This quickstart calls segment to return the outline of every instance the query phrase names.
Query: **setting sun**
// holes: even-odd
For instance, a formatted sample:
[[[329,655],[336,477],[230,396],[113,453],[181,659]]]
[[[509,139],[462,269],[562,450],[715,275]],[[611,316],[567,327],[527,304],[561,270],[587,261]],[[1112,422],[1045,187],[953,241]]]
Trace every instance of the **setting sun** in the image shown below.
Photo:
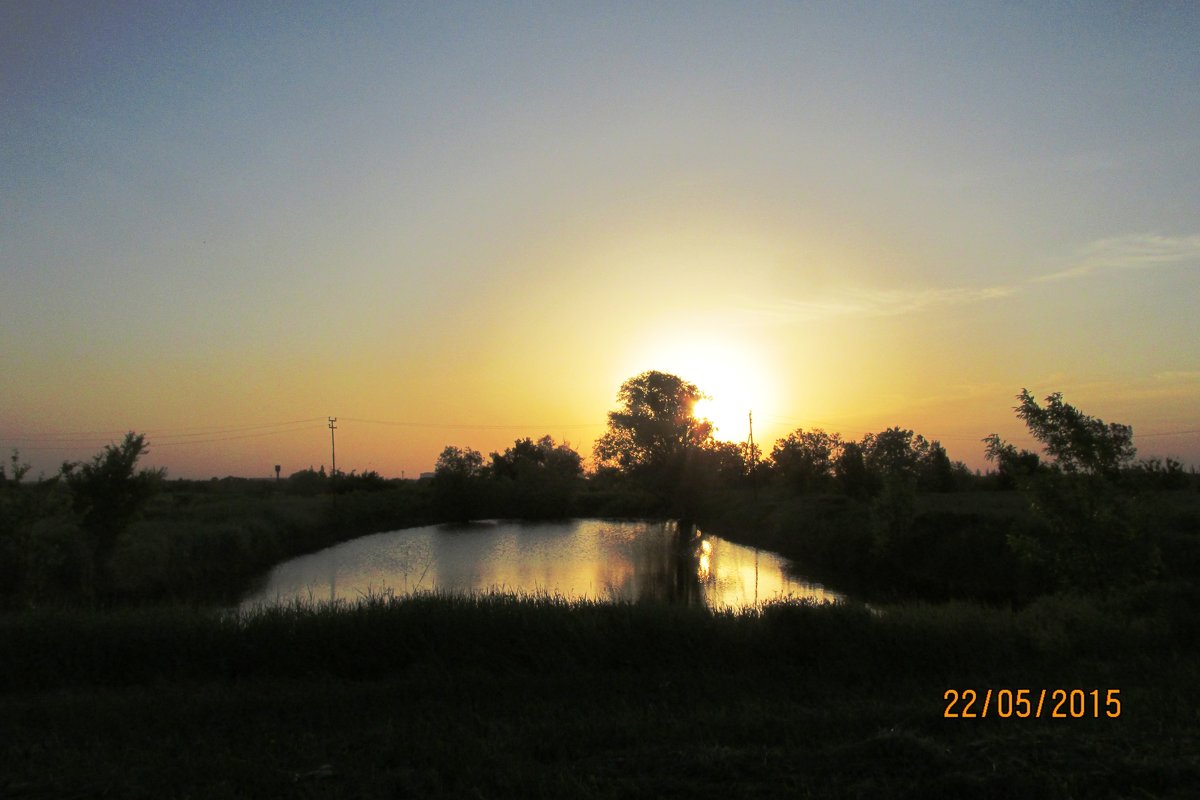
[[[705,419],[713,423],[715,438],[725,441],[743,441],[748,433],[750,409],[749,403],[742,398],[720,398],[713,397],[700,400],[694,408],[694,415],[699,419]]]
[[[693,409],[695,417],[713,422],[715,438],[725,441],[744,441],[749,433],[749,415],[751,411],[768,407],[772,402],[773,391],[767,380],[766,372],[749,347],[744,347],[734,339],[718,341],[714,337],[664,344],[647,352],[645,362],[681,377],[697,386],[705,396]]]

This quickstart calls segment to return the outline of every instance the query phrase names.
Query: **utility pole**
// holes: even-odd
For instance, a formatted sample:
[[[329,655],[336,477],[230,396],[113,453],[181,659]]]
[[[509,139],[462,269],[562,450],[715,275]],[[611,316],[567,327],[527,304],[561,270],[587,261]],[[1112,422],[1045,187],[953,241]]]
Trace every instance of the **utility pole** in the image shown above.
[[[753,433],[753,416],[752,409],[749,413],[749,433],[747,447],[747,459],[748,467],[752,473],[757,459],[756,454]]]
[[[328,426],[331,431],[331,452],[332,466],[331,477],[336,474],[336,457],[335,436],[334,432],[336,428],[337,417],[328,417]]]
[[[756,474],[757,454],[754,442],[753,431],[753,414],[751,409],[748,414],[749,427],[747,449],[747,459],[748,473],[754,496],[756,500],[758,495],[757,488]],[[756,594],[757,592],[757,570],[756,572]]]

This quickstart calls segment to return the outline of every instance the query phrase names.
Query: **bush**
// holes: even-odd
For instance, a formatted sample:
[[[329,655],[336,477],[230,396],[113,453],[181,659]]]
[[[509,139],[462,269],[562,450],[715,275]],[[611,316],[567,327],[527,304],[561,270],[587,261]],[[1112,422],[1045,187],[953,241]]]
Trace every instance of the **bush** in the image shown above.
[[[57,600],[65,598],[88,598],[94,593],[96,578],[94,567],[94,547],[78,524],[69,517],[52,517],[36,521],[31,527],[29,539],[27,590],[31,599],[44,600]]]
[[[1158,548],[1132,514],[1130,500],[1115,490],[1111,483],[1098,475],[1070,474],[1049,470],[1035,476],[1025,486],[1037,522],[1012,536],[1011,545],[1033,568],[1049,570],[1059,587],[1081,591],[1105,593],[1115,588],[1147,580],[1158,572],[1160,561]]]

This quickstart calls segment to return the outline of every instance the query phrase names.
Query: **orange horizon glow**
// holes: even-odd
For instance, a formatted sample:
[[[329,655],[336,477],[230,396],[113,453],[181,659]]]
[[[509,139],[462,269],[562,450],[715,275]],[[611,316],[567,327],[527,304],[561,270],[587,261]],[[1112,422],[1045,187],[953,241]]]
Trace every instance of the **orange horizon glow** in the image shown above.
[[[248,423],[236,426],[139,427],[63,432],[33,430],[14,436],[5,430],[5,441],[34,467],[32,475],[53,475],[64,460],[85,460],[122,437],[126,429],[146,433],[150,448],[144,465],[166,467],[169,477],[198,479],[227,476],[273,478],[275,464],[280,464],[282,477],[309,468],[331,470],[332,460],[327,418],[314,416],[271,423]],[[445,446],[471,447],[485,454],[502,451],[518,439],[548,435],[575,448],[590,466],[592,443],[606,428],[606,412],[615,408],[615,399],[605,407],[593,403],[594,421],[588,422],[583,415],[523,423],[484,422],[468,423],[374,417],[338,416],[336,435],[337,468],[343,472],[375,470],[386,477],[414,478],[433,469],[433,462]],[[963,461],[969,468],[987,470],[981,439],[992,431],[1024,447],[1040,448],[1000,399],[989,424],[953,422],[937,413],[947,406],[913,406],[894,417],[827,418],[754,414],[754,438],[765,459],[776,441],[798,428],[825,430],[852,441],[896,425],[941,442],[953,459]],[[1165,427],[1154,429],[1134,424],[1139,457],[1175,457],[1188,466],[1187,447],[1200,431]],[[744,426],[732,437],[720,429],[720,405],[706,399],[697,404],[696,415],[717,422],[716,439],[743,443],[748,432],[736,404],[729,419]],[[1130,417],[1111,414],[1068,393],[1065,400],[1106,421],[1127,423]],[[1126,408],[1136,410],[1137,406],[1126,402]]]

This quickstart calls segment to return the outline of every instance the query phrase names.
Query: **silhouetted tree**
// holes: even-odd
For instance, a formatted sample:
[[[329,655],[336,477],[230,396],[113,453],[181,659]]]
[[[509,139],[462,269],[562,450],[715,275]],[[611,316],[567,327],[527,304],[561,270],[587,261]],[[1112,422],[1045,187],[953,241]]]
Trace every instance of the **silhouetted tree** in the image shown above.
[[[689,449],[678,459],[678,469],[672,472],[667,490],[665,510],[680,522],[679,531],[686,533],[689,524],[719,501],[714,493],[718,490],[752,485],[754,477],[747,459],[747,448],[739,443],[711,439],[698,447]]]
[[[897,427],[891,427],[877,434],[867,434],[862,441],[862,446],[867,469],[876,476],[880,482],[891,480],[915,480],[921,463],[926,456],[930,444],[923,438],[910,430]]]
[[[95,571],[95,544],[80,526],[80,516],[74,511],[71,496],[62,483],[60,474],[32,482],[21,482],[29,470],[29,465],[21,462],[15,449],[11,456],[12,472],[0,485],[0,603],[43,598],[61,599],[82,596],[91,590]]]
[[[388,488],[388,482],[376,470],[368,470],[360,474],[356,470],[346,473],[340,470],[329,478],[329,491],[335,494],[347,494],[357,492],[372,492],[381,491]]]
[[[486,474],[482,454],[471,448],[461,448],[447,445],[437,459],[432,483],[435,507],[444,518],[463,522],[480,518],[486,506],[486,488],[483,482]]]
[[[688,472],[695,469],[697,455],[712,439],[712,424],[706,420],[698,420],[693,413],[696,402],[704,396],[697,387],[677,376],[657,371],[647,371],[623,383],[617,396],[622,408],[608,413],[608,431],[597,440],[593,451],[599,468],[614,466],[663,498],[672,514],[691,520],[695,512],[693,488],[687,484]]]
[[[325,492],[329,482],[323,470],[319,472],[310,467],[290,474],[286,480],[286,491],[291,494],[307,496],[314,496]]]
[[[878,489],[874,485],[864,459],[864,453],[862,445],[856,442],[845,442],[834,462],[834,475],[836,483],[840,490],[847,495],[854,497],[864,497],[872,494]]]
[[[524,475],[544,471],[561,474],[573,477],[582,474],[582,460],[578,453],[566,443],[556,444],[551,436],[547,435],[535,442],[531,438],[527,437],[515,441],[513,446],[505,450],[503,454],[495,452],[490,454],[492,477],[516,479]]]
[[[30,496],[19,484],[29,465],[21,465],[18,449],[13,449],[11,456],[13,478],[6,475],[4,466],[0,464],[0,597],[15,595],[21,590],[25,575],[28,546],[27,539],[28,524],[31,520],[30,507]]]
[[[82,517],[83,528],[92,538],[98,575],[103,579],[106,566],[119,536],[157,490],[165,473],[164,469],[135,469],[139,458],[149,451],[145,435],[128,432],[120,445],[109,445],[89,462],[67,462],[63,464],[61,473],[71,494],[73,507]]]
[[[998,489],[1016,489],[1027,479],[1033,476],[1038,470],[1041,460],[1038,454],[1024,449],[1019,450],[1013,445],[1003,441],[996,433],[982,439],[985,444],[985,459],[997,465]]]
[[[1019,486],[1028,497],[1037,525],[1010,538],[1013,549],[1027,559],[1051,570],[1061,585],[1087,591],[1103,591],[1149,577],[1157,567],[1158,555],[1153,541],[1134,523],[1128,502],[1118,482],[1121,467],[1135,456],[1130,426],[1104,423],[1063,402],[1061,392],[1047,396],[1045,408],[1040,407],[1027,389],[1022,389],[1014,410],[1055,461],[1039,467]],[[989,457],[1003,465],[1005,460],[1028,459],[994,434],[986,439]]]
[[[14,484],[20,484],[24,477],[31,469],[30,464],[21,462],[18,448],[14,448],[11,452],[10,459],[10,469],[11,475],[6,475],[5,467],[0,464],[0,486],[11,481]]]
[[[1061,393],[1053,393],[1045,398],[1046,406],[1042,408],[1026,388],[1018,396],[1019,404],[1014,410],[1025,423],[1032,435],[1040,441],[1060,469],[1068,473],[1082,472],[1116,479],[1122,466],[1132,461],[1137,451],[1132,443],[1132,427],[1120,424],[1105,424],[1102,420],[1085,415],[1076,408],[1063,402]]]
[[[732,442],[711,440],[700,448],[699,459],[711,474],[711,481],[716,485],[727,487],[743,485],[751,476],[754,465],[752,458],[748,458],[747,447],[743,444]]]
[[[435,463],[435,477],[438,475],[468,478],[482,477],[484,473],[483,458],[479,452],[471,448],[460,448],[453,446],[446,446]]]
[[[832,483],[835,463],[842,452],[843,444],[839,434],[829,434],[819,429],[808,431],[798,429],[776,442],[770,457],[772,471],[781,482],[800,492],[816,491],[826,488]]]
[[[626,470],[661,467],[674,461],[683,453],[699,447],[712,438],[711,422],[694,418],[694,405],[704,396],[696,386],[674,375],[655,371],[647,371],[623,383],[616,397],[623,409],[608,413],[608,430],[595,444],[595,454],[601,464],[614,464]]]
[[[569,514],[573,497],[582,473],[582,460],[579,454],[566,443],[556,444],[548,434],[535,442],[528,437],[518,440],[503,453],[494,452],[490,454],[492,479],[501,490],[501,509],[505,515],[526,518],[540,518],[561,517]]]
[[[958,486],[955,465],[950,459],[944,447],[936,440],[932,440],[929,444],[918,465],[918,488],[924,491],[943,492],[954,491]],[[957,471],[961,475],[966,466],[958,465],[962,468]]]

